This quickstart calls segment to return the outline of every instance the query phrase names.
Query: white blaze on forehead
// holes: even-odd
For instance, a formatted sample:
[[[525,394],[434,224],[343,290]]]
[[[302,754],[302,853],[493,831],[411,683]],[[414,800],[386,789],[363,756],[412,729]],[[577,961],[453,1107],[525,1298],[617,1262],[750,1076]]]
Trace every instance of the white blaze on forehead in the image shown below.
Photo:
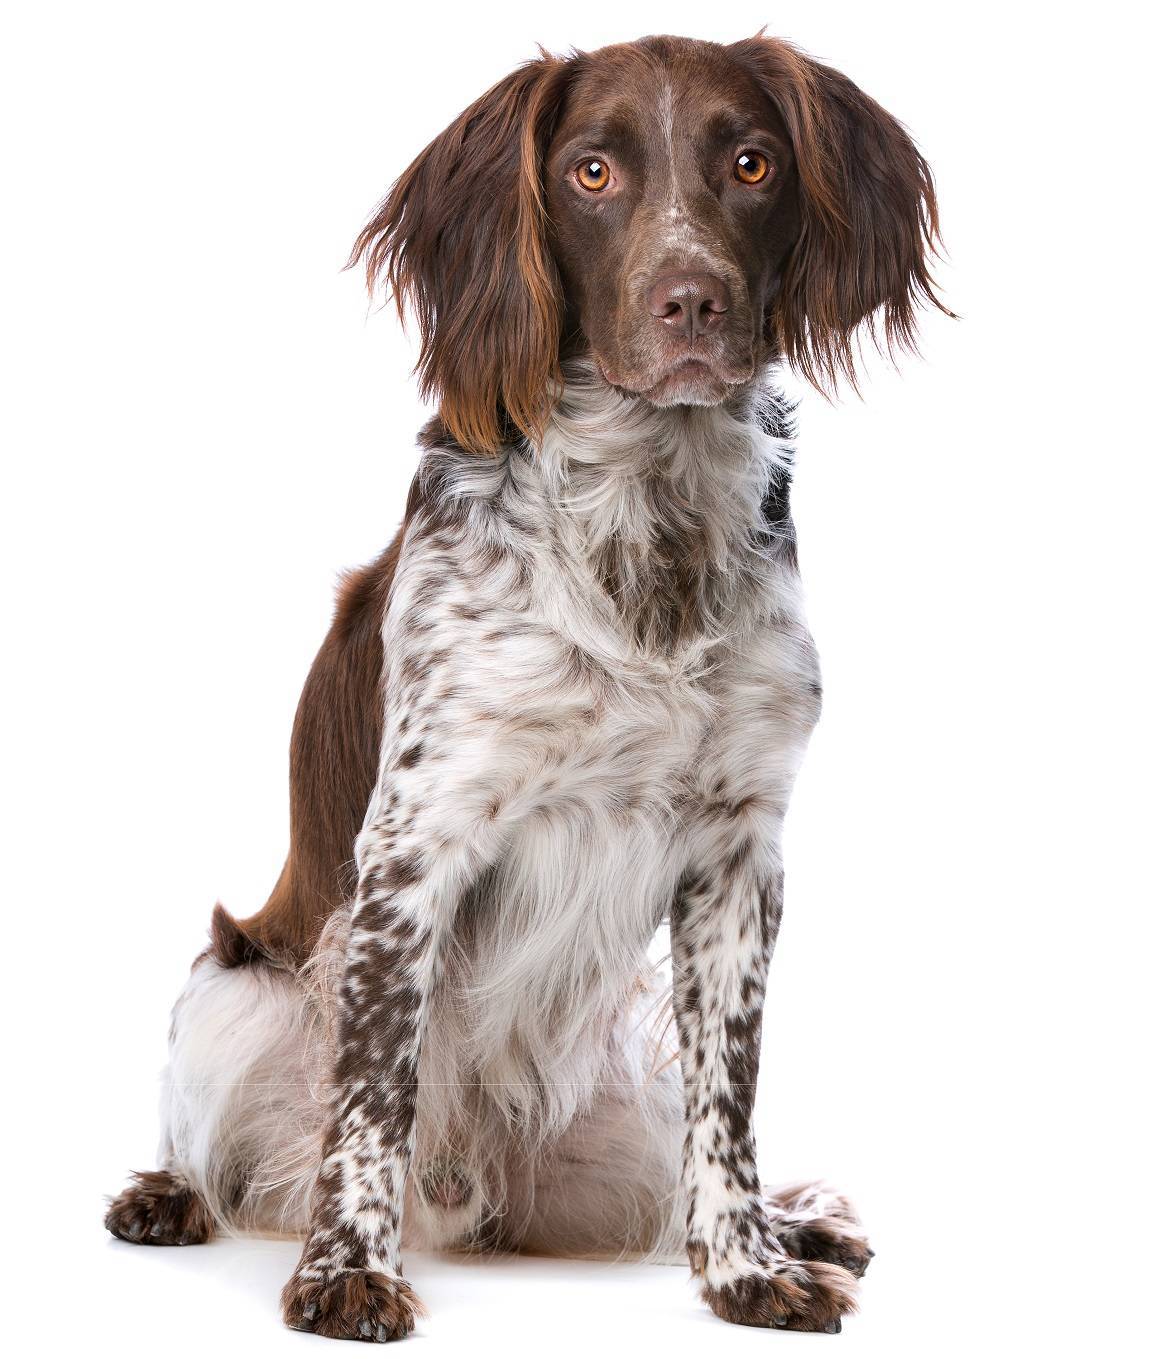
[[[680,206],[674,150],[674,128],[673,121],[674,107],[673,90],[670,80],[665,80],[659,102],[660,121],[664,137],[667,162],[670,176],[670,214],[677,217],[680,212]]]
[[[665,79],[659,98],[659,120],[664,139],[666,163],[669,176],[669,191],[660,217],[661,231],[661,242],[664,252],[685,252],[690,257],[686,262],[692,267],[705,267],[713,271],[719,267],[718,259],[701,238],[686,214],[678,177],[678,166],[675,148],[674,113],[674,95],[670,79]]]

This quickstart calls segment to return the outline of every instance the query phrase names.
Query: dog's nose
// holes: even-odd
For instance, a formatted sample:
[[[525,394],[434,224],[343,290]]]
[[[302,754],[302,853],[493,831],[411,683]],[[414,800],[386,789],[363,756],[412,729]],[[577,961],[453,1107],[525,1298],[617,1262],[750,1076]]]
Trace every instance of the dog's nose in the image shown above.
[[[721,325],[730,304],[730,297],[726,284],[710,274],[682,273],[659,278],[649,289],[647,299],[650,314],[675,333],[690,340],[713,331]]]

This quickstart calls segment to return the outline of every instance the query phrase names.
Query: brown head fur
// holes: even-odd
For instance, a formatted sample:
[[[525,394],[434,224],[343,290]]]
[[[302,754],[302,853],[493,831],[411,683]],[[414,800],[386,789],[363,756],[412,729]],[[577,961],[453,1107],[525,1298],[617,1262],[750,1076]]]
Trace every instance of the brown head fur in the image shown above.
[[[855,379],[854,338],[862,328],[893,349],[914,346],[916,307],[941,305],[928,269],[940,237],[931,171],[900,123],[843,76],[785,43],[762,35],[727,46],[675,38],[651,38],[560,59],[543,52],[482,95],[422,152],[392,188],[356,241],[350,263],[364,260],[370,288],[385,280],[400,309],[413,308],[421,329],[420,380],[424,395],[438,398],[442,421],[464,448],[487,452],[496,449],[509,422],[538,443],[568,353],[588,353],[612,382],[666,404],[723,400],[763,364],[784,357],[822,391]],[[703,276],[715,274],[730,306],[718,337],[693,337],[685,350],[645,310],[654,272],[700,268],[683,249],[662,253],[664,188],[668,169],[673,213],[700,243]],[[567,194],[562,166],[550,163],[550,149],[572,156],[569,132],[587,134],[590,153],[612,159],[618,172],[603,195]],[[724,173],[744,136],[765,140],[776,167],[752,195]],[[662,116],[665,89],[677,103],[677,116]]]

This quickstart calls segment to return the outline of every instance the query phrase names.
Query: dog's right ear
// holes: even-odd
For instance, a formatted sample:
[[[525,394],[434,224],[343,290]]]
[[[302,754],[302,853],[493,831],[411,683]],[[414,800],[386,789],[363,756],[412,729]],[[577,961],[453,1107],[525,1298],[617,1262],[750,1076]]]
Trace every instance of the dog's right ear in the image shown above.
[[[538,442],[558,387],[562,302],[560,280],[546,240],[542,177],[544,156],[572,63],[542,53],[486,92],[438,136],[399,178],[355,242],[349,265],[364,261],[371,292],[383,279],[394,297],[401,317],[409,304],[420,322],[421,352],[417,368],[424,397],[438,397],[440,417],[455,439],[468,450],[490,453],[499,447],[506,417],[528,437]]]

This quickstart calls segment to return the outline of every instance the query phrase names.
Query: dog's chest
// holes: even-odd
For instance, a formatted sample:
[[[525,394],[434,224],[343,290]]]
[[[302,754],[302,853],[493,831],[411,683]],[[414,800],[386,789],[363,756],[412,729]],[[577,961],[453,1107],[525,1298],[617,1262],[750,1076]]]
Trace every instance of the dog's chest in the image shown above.
[[[425,746],[466,790],[507,821],[514,865],[527,859],[532,877],[547,880],[553,871],[587,885],[600,861],[640,882],[633,861],[666,862],[665,846],[677,838],[691,803],[704,796],[712,768],[727,767],[735,751],[754,746],[748,770],[764,770],[803,725],[809,677],[799,659],[808,644],[803,625],[764,605],[775,592],[756,575],[717,608],[703,610],[667,644],[640,629],[654,601],[629,595],[620,608],[591,564],[567,555],[549,534],[512,532],[512,553],[485,547],[504,535],[497,524],[472,521],[462,536],[441,531],[419,537],[397,583],[388,680],[403,715],[401,733],[390,733],[404,755]],[[775,575],[789,569],[777,561],[766,569]]]

